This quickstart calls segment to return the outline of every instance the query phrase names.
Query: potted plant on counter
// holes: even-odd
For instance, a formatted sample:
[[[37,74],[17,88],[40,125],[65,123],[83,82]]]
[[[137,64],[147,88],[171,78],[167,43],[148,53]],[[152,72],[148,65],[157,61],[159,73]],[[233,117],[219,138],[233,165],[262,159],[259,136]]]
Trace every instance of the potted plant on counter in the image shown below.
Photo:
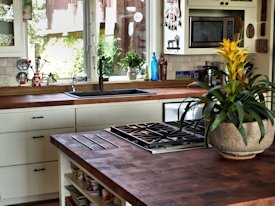
[[[246,49],[240,49],[238,46],[240,40],[232,41],[225,39],[220,45],[217,55],[222,56],[225,60],[226,72],[224,72],[225,78],[224,84],[210,87],[204,82],[197,81],[190,84],[206,89],[207,93],[201,97],[195,99],[195,103],[189,103],[180,121],[181,127],[184,126],[184,119],[186,112],[195,105],[203,104],[203,118],[206,122],[205,141],[207,147],[209,143],[214,147],[218,149],[223,157],[231,159],[249,159],[255,157],[256,154],[263,152],[266,148],[270,147],[273,142],[274,136],[274,117],[272,111],[268,108],[267,103],[268,94],[275,91],[275,86],[266,76],[258,74],[254,75],[251,70],[247,67],[248,60],[247,59]]]
[[[137,52],[133,51],[128,51],[130,52],[127,52],[125,57],[121,59],[120,63],[119,63],[122,67],[123,68],[127,69],[127,75],[130,80],[134,80],[136,79],[136,75],[137,71],[139,71],[141,66],[146,62],[139,56]]]

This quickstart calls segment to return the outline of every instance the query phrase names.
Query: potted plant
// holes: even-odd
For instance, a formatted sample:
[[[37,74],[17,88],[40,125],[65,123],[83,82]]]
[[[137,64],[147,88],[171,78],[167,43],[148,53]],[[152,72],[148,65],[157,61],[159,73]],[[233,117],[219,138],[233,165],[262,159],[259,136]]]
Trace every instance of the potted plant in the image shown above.
[[[182,128],[184,125],[184,118],[187,111],[195,105],[203,104],[203,118],[206,123],[205,142],[207,147],[209,142],[213,147],[217,148],[225,158],[236,159],[247,159],[255,157],[256,154],[262,152],[272,144],[274,137],[274,117],[271,111],[266,104],[269,92],[275,91],[275,86],[266,76],[258,74],[254,75],[251,70],[247,67],[248,59],[247,61],[248,54],[245,53],[246,49],[240,49],[238,46],[240,40],[232,41],[225,39],[218,49],[218,55],[224,57],[227,71],[222,73],[225,75],[225,84],[210,87],[204,82],[197,81],[190,84],[206,89],[207,93],[201,97],[196,98],[194,103],[189,103],[186,110],[182,116],[180,122]]]
[[[119,63],[122,67],[123,68],[127,68],[127,74],[129,79],[132,80],[136,79],[136,74],[137,70],[140,70],[140,68],[145,62],[138,54],[136,51],[131,51],[127,52],[125,57],[121,59],[120,63]]]

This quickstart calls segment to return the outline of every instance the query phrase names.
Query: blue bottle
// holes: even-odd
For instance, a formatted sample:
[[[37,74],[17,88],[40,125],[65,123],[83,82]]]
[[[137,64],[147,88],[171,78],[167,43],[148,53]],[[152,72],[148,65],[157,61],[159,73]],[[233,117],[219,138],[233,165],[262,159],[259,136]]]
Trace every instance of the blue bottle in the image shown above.
[[[159,74],[158,67],[158,63],[155,52],[153,52],[153,54],[151,62],[151,79],[152,81],[156,81],[159,80]]]

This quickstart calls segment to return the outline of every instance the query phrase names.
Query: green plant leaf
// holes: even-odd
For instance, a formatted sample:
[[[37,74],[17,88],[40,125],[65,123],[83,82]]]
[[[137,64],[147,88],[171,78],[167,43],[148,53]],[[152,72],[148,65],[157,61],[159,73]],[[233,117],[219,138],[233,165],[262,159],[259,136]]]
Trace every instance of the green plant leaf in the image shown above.
[[[205,105],[203,113],[204,113],[204,116],[206,119],[210,117],[211,113],[213,113],[216,103],[215,101],[211,101],[213,102],[209,102],[209,103]]]
[[[225,98],[225,95],[221,92],[220,87],[220,85],[213,87],[215,88],[210,88],[206,83],[198,81],[196,81],[188,85],[193,86],[198,86],[207,90],[208,90],[208,94],[211,94],[215,96],[218,100],[222,102]]]
[[[271,121],[272,125],[274,125],[274,118],[272,112],[264,105],[262,105],[262,104],[255,101],[250,101],[249,103],[252,108],[254,108],[251,110],[255,111],[256,109],[257,113],[261,113],[263,115]]]
[[[184,120],[187,113],[190,109],[192,106],[193,101],[190,101],[186,106],[185,110],[182,115],[179,122],[179,130],[183,130],[182,129],[184,126]]]
[[[233,104],[236,106],[238,114],[239,120],[238,118],[239,122],[239,126],[242,125],[244,117],[244,111],[243,104],[239,101],[238,101]]]
[[[208,140],[211,126],[215,118],[213,117],[215,116],[211,116],[211,118],[207,120],[207,125],[205,131],[205,138],[204,142],[206,147],[209,147],[209,143]]]
[[[244,125],[241,125],[237,128],[241,135],[246,146],[248,143],[248,139],[247,134],[243,126]]]
[[[254,117],[257,122],[258,123],[261,135],[259,142],[260,143],[264,137],[265,135],[265,130],[263,122],[261,117],[255,112],[251,110],[248,110],[250,114]]]
[[[237,127],[238,125],[238,119],[236,115],[231,111],[230,110],[227,112],[227,116],[230,121]]]
[[[227,115],[226,111],[222,110],[224,111],[222,111],[218,114],[216,115],[214,120],[211,124],[210,131],[211,132],[215,129],[226,119]]]

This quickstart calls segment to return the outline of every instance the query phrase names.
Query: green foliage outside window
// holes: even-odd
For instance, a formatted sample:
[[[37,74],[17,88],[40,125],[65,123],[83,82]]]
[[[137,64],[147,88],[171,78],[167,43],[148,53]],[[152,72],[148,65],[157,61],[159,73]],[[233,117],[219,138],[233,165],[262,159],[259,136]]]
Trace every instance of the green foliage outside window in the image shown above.
[[[99,36],[98,40],[97,49],[97,62],[103,55],[105,58],[105,59],[102,63],[103,76],[108,77],[114,74],[115,70],[115,65],[118,63],[121,52],[121,48],[119,47],[119,43],[120,39],[118,38],[114,38],[114,39],[109,41],[109,40],[107,36]],[[98,66],[100,65],[98,64],[97,64]]]

